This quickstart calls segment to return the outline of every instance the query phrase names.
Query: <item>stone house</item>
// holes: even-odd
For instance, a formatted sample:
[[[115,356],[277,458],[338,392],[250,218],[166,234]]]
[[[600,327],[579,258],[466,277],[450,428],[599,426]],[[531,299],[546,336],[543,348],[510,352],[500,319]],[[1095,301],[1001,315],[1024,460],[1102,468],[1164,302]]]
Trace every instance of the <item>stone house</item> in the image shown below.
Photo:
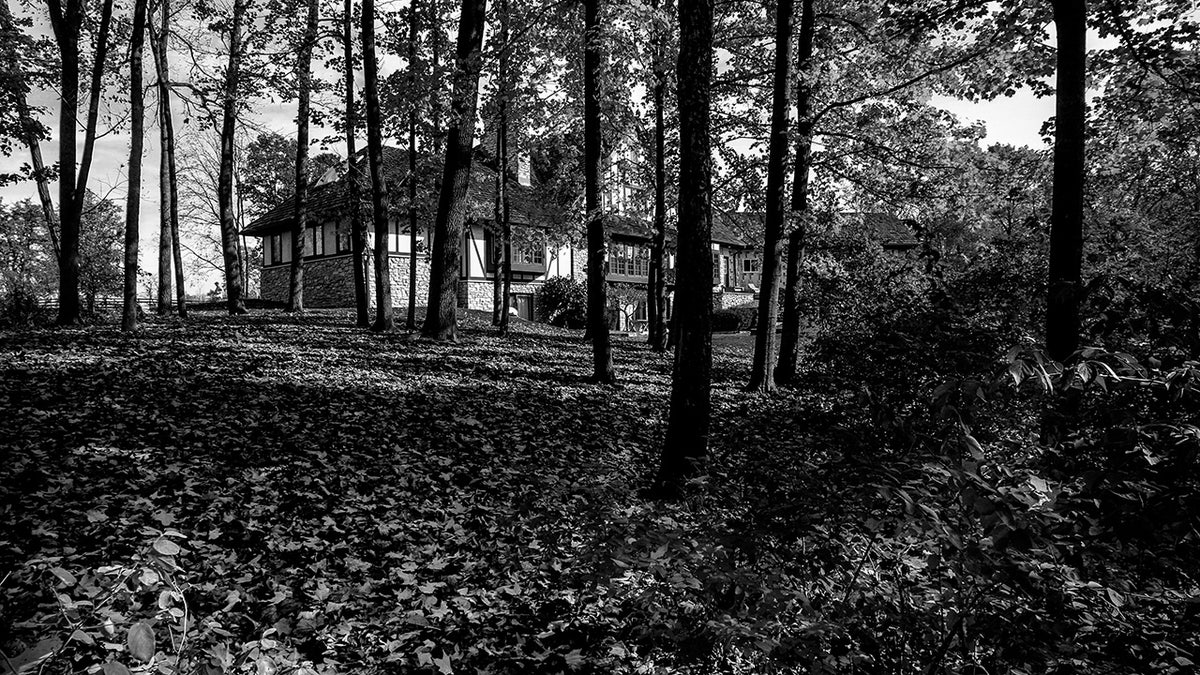
[[[354,295],[351,250],[351,203],[345,171],[333,171],[323,177],[309,192],[309,222],[305,229],[305,305],[313,308],[354,306]],[[384,172],[390,201],[387,246],[393,304],[398,307],[407,306],[412,255],[417,257],[417,304],[423,307],[427,299],[430,275],[429,245],[436,198],[433,188],[439,167],[428,161],[421,162],[417,241],[416,251],[412,250],[408,209],[408,153],[398,148],[384,147]],[[538,285],[553,276],[582,275],[582,264],[572,247],[549,245],[542,231],[546,224],[532,198],[526,166],[508,179],[510,218],[514,233],[512,303],[522,317],[533,319],[533,297]],[[492,286],[495,271],[493,226],[496,169],[485,154],[480,152],[472,166],[459,284],[459,305],[472,309],[491,310]],[[294,200],[290,198],[249,223],[242,234],[263,238],[262,299],[285,302],[290,281]],[[365,157],[360,155],[360,212],[368,231],[368,254],[372,254],[377,243],[370,221],[370,186]],[[374,304],[374,269],[369,256],[367,267],[368,299]]]

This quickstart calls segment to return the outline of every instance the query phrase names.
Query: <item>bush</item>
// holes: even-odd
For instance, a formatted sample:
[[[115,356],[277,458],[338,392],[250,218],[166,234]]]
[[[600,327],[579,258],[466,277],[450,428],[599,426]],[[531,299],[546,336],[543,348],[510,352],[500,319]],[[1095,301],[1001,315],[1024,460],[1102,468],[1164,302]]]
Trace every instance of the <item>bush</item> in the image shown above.
[[[0,295],[0,324],[14,327],[34,325],[45,321],[47,313],[41,308],[35,295],[26,289],[16,288],[8,292]]]
[[[568,277],[556,277],[549,280],[537,290],[535,301],[537,320],[557,326],[575,329],[585,327],[587,318],[586,301],[587,295],[585,285]]]
[[[743,317],[741,313],[728,310],[717,310],[712,313],[711,328],[712,332],[733,332],[740,331],[743,327]]]

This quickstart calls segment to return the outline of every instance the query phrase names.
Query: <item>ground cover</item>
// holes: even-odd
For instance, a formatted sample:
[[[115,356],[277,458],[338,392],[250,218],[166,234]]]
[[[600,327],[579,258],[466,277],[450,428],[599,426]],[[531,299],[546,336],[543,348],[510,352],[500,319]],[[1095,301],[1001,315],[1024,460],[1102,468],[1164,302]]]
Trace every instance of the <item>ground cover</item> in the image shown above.
[[[0,342],[0,672],[326,673],[887,672],[1071,671],[1102,665],[1112,672],[1189,672],[1200,615],[1194,608],[1195,459],[1187,425],[1091,425],[1064,446],[1039,446],[1030,400],[998,393],[995,384],[970,379],[935,388],[939,371],[914,357],[922,345],[878,342],[859,372],[837,359],[813,366],[798,388],[767,398],[741,392],[750,362],[746,336],[716,336],[712,458],[707,475],[678,503],[648,503],[637,496],[656,463],[669,384],[670,356],[651,353],[638,337],[615,340],[620,387],[588,384],[589,347],[580,333],[520,321],[503,341],[474,313],[466,318],[458,345],[353,330],[346,314],[314,312],[298,317],[270,311],[236,318],[201,312],[191,321],[151,320],[136,337],[106,326],[1,333]],[[1141,387],[1120,400],[1085,398],[1082,409],[1145,418],[1147,405],[1177,421],[1194,419],[1186,382],[1160,404]],[[1113,430],[1134,429],[1154,461],[1106,463]],[[985,356],[978,369],[1037,379],[1032,361],[993,362]],[[974,353],[992,350],[959,338]],[[926,329],[905,340],[937,338]],[[992,413],[970,406],[988,398]]]

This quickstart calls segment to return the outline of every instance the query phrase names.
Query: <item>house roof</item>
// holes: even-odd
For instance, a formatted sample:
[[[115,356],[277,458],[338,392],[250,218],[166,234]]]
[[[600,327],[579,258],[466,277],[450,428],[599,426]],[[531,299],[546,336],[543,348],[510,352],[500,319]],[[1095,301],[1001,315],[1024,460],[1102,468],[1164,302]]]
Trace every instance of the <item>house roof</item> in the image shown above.
[[[912,226],[914,221],[903,220],[892,214],[880,212],[858,212],[844,215],[860,218],[865,232],[878,239],[883,248],[900,249],[909,249],[920,245],[920,241],[915,237]]]
[[[607,214],[605,218],[605,229],[609,235],[618,238],[646,241],[652,240],[654,235],[653,223],[647,220],[616,214]],[[730,225],[729,219],[730,215],[714,209],[710,238],[713,243],[724,244],[737,248],[752,248],[752,246],[739,236],[736,229]],[[677,233],[674,228],[669,228],[667,234],[668,245],[673,245],[677,237]],[[743,214],[732,214],[737,217]]]
[[[497,173],[495,162],[477,148],[468,193],[469,206],[468,218],[489,221],[493,219]],[[333,180],[313,186],[309,192],[308,207],[312,218],[323,218],[347,212],[350,207],[349,183],[344,173]],[[396,210],[408,207],[408,151],[385,146],[383,154],[384,179],[387,185],[391,209]],[[288,230],[292,225],[296,200],[293,195],[254,220],[241,233],[250,236],[264,236]],[[509,196],[511,221],[520,224],[536,223],[541,213],[533,202],[531,189],[510,177],[507,183]],[[358,152],[360,201],[364,208],[369,208],[371,183],[365,150]],[[439,162],[418,162],[418,172],[423,184],[430,192],[442,168]],[[426,199],[432,202],[436,197]]]

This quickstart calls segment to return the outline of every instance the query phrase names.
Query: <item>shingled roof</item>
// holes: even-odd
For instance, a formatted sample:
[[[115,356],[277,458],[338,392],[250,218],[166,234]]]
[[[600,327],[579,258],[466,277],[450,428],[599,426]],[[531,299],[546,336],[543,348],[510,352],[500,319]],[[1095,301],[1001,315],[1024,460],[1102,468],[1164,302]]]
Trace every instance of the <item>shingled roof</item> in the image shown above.
[[[468,192],[469,206],[468,217],[477,220],[493,220],[497,169],[479,149],[472,165],[470,188]],[[320,219],[347,213],[350,207],[349,184],[344,174],[337,179],[314,186],[309,192],[309,218]],[[407,202],[408,164],[408,151],[393,147],[384,147],[384,175],[393,207]],[[288,230],[292,225],[296,201],[293,195],[254,220],[241,233],[250,236],[264,236]],[[510,178],[508,182],[511,222],[518,224],[528,224],[537,222],[540,212],[533,203],[530,188]],[[369,211],[371,188],[366,156],[364,151],[358,154],[360,171],[359,182],[361,204]],[[423,162],[418,164],[418,171],[424,185],[433,185],[441,167],[437,163]]]

